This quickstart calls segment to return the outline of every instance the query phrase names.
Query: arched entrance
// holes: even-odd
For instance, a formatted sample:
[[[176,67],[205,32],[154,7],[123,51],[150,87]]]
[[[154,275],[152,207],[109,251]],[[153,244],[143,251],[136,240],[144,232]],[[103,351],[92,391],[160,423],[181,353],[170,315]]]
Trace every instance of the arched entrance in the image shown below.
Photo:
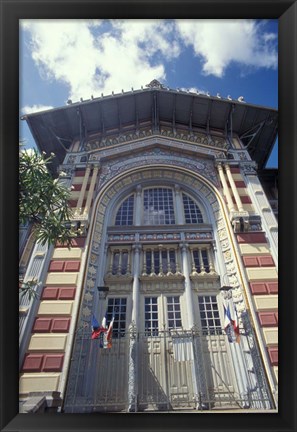
[[[224,203],[214,185],[198,174],[181,167],[156,165],[124,171],[102,186],[98,194],[89,231],[89,253],[86,268],[79,320],[74,346],[64,407],[66,412],[159,410],[228,407],[242,407],[249,397],[248,392],[255,384],[255,378],[247,371],[248,362],[253,360],[251,355],[244,357],[241,347],[229,344],[222,330],[223,315],[220,292],[220,277],[228,273],[234,291],[237,295],[238,311],[245,311],[245,305],[240,286],[242,282],[233,245],[232,232],[226,216]],[[100,321],[106,312],[108,321],[115,315],[113,346],[108,350],[101,349],[90,337],[90,324],[93,313]],[[266,403],[266,395],[256,393],[260,404]],[[108,287],[107,297],[103,296],[96,287]]]

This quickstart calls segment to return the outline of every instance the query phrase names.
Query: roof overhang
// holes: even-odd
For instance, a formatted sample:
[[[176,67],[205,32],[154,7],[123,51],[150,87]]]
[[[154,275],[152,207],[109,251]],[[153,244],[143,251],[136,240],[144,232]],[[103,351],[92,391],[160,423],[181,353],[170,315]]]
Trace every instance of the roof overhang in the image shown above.
[[[158,121],[168,122],[189,127],[213,130],[226,130],[226,123],[238,137],[257,131],[248,147],[250,155],[260,168],[264,167],[269,157],[277,136],[278,120],[278,110],[242,102],[194,93],[160,88],[146,88],[146,89],[131,91],[70,104],[62,107],[23,116],[22,120],[26,120],[39,150],[47,153],[54,152],[58,159],[57,165],[62,163],[66,152],[75,138],[81,138],[101,131],[118,130],[128,125],[132,126],[146,121],[154,121],[154,115],[158,117]]]

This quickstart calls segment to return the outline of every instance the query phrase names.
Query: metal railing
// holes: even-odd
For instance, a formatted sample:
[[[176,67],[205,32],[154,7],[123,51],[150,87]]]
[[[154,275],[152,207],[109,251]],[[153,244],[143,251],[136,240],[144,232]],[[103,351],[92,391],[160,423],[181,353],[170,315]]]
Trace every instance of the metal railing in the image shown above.
[[[270,409],[274,408],[259,353],[254,342],[252,329],[242,329],[240,344],[229,343],[226,335],[221,331],[202,332],[181,330],[177,331],[163,330],[153,335],[133,331],[113,339],[112,348],[108,349],[99,348],[98,340],[91,340],[87,329],[78,332],[71,361],[69,377],[63,408],[63,412],[119,412],[189,410],[215,410]]]

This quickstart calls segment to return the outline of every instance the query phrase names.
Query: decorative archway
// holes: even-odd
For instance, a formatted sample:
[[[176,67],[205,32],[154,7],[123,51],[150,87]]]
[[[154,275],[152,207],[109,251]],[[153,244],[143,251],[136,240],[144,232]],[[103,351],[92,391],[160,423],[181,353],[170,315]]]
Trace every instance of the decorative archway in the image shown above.
[[[216,239],[222,256],[221,274],[228,273],[229,285],[233,287],[234,298],[239,312],[243,312],[245,308],[244,294],[241,289],[244,284],[244,278],[239,263],[239,259],[236,252],[234,236],[228,218],[225,204],[219,192],[212,182],[200,174],[184,167],[172,165],[156,164],[140,166],[138,162],[138,168],[131,167],[121,171],[102,183],[94,204],[88,236],[89,249],[85,268],[80,310],[73,350],[73,359],[70,370],[67,394],[70,395],[76,392],[79,378],[81,388],[87,388],[93,377],[87,376],[90,371],[88,366],[94,364],[95,359],[91,360],[90,345],[84,342],[90,335],[90,328],[91,316],[95,312],[99,297],[96,288],[96,283],[98,279],[99,266],[104,262],[105,246],[105,240],[104,233],[107,227],[107,216],[109,207],[119,194],[133,186],[150,181],[169,182],[183,186],[196,193],[209,208],[216,235]],[[129,376],[135,374],[135,357],[129,366]],[[134,382],[130,380],[129,384],[130,394],[134,391]],[[243,373],[243,365],[238,364],[238,376]],[[86,404],[92,405],[93,401],[92,396]],[[80,395],[84,400],[84,390]],[[234,352],[234,356],[239,355]]]

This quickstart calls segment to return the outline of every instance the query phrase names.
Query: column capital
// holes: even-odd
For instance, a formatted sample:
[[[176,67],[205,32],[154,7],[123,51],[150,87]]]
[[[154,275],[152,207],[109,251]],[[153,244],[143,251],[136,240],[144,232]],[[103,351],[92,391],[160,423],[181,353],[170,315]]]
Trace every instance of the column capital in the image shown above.
[[[140,195],[142,191],[142,186],[141,185],[137,185],[136,187],[136,191],[137,195]]]
[[[182,251],[182,252],[186,252],[189,248],[189,244],[187,243],[180,243],[179,246]]]
[[[181,189],[180,185],[176,184],[175,183],[174,188],[176,194],[180,194],[181,190]]]
[[[137,252],[138,253],[140,253],[142,248],[142,245],[139,243],[135,243],[137,244],[132,245],[132,249],[136,255]]]

